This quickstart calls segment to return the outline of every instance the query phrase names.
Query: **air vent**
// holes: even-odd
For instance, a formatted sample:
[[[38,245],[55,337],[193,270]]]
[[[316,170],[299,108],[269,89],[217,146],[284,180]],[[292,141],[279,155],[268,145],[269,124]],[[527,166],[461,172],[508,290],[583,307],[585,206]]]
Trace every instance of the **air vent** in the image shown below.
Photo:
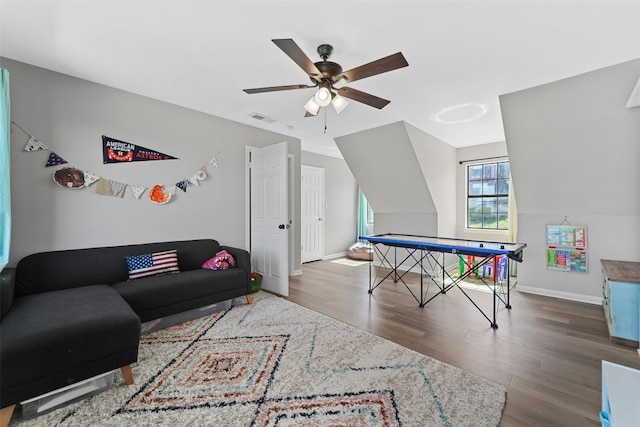
[[[253,113],[248,116],[254,119],[262,121],[268,123],[273,123],[277,120],[272,119],[265,115],[260,113]]]

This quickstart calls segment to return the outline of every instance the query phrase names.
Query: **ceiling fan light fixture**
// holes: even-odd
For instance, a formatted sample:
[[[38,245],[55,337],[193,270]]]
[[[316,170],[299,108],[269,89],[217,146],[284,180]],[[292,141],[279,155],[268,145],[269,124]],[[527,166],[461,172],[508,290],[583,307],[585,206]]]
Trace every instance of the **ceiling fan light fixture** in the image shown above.
[[[335,110],[338,114],[340,113],[348,106],[349,102],[343,97],[339,95],[335,95],[335,96],[332,100],[332,104]]]
[[[324,107],[328,106],[331,102],[332,98],[331,93],[329,89],[325,87],[321,87],[316,93],[314,96],[315,101],[319,106]]]
[[[304,106],[305,110],[310,114],[316,116],[320,108],[320,105],[316,102],[315,97],[316,96],[312,96],[309,100]]]

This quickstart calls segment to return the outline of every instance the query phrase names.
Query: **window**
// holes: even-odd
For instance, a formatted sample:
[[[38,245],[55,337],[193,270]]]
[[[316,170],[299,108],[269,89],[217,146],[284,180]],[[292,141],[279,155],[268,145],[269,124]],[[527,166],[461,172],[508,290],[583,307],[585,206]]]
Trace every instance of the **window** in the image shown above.
[[[478,229],[507,230],[509,225],[509,202],[510,168],[509,162],[490,163],[469,165],[467,169],[467,228]]]
[[[359,189],[358,216],[358,236],[362,236],[369,235],[373,234],[374,222],[374,212],[367,200],[363,192]]]

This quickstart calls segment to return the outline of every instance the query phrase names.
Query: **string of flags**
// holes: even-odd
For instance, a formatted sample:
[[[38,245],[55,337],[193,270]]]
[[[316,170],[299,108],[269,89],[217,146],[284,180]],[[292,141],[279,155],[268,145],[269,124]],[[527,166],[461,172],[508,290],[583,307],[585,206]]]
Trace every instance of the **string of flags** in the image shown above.
[[[179,189],[185,194],[190,186],[199,186],[202,181],[206,180],[209,174],[208,166],[219,168],[217,157],[221,152],[216,153],[211,159],[196,172],[174,184],[166,186],[161,184],[157,184],[151,187],[139,186],[116,181],[82,169],[71,166],[66,160],[20,126],[15,122],[11,122],[30,138],[24,147],[24,152],[49,151],[49,155],[44,167],[59,167],[53,174],[53,180],[59,186],[70,189],[83,189],[94,185],[97,194],[119,198],[123,198],[126,190],[130,189],[134,197],[139,200],[148,189],[148,197],[151,202],[158,204],[165,204],[169,202]],[[164,159],[159,158],[156,160],[175,159],[175,157],[164,155]]]

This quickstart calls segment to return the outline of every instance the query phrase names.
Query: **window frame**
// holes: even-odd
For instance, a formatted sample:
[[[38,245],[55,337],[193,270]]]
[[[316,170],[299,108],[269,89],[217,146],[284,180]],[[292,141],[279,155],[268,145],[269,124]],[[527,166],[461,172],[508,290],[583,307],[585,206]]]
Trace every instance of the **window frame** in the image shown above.
[[[489,162],[485,161],[478,161],[467,164],[464,172],[465,180],[465,229],[476,232],[507,232],[509,228],[510,222],[509,216],[510,212],[509,206],[510,202],[510,187],[512,184],[510,169],[510,161],[506,158],[503,160],[497,160]],[[484,221],[484,198],[491,198],[495,199],[495,221],[491,221],[496,225],[491,227],[485,226]],[[480,200],[480,205],[482,220],[482,227],[471,226],[470,203],[474,199]],[[481,179],[471,179],[471,169],[479,166],[482,168]],[[484,171],[486,166],[491,166],[495,165],[495,177],[484,177]],[[472,182],[480,183],[480,194],[470,194]],[[507,188],[506,192],[498,192],[499,180],[507,180]],[[507,176],[500,176],[500,164],[508,164],[508,172]],[[484,194],[484,189],[491,186],[491,181],[495,181],[493,193]],[[506,227],[500,229],[501,220],[500,218],[506,216]],[[506,200],[506,209],[501,209],[500,206],[505,206],[499,202],[501,198]]]

